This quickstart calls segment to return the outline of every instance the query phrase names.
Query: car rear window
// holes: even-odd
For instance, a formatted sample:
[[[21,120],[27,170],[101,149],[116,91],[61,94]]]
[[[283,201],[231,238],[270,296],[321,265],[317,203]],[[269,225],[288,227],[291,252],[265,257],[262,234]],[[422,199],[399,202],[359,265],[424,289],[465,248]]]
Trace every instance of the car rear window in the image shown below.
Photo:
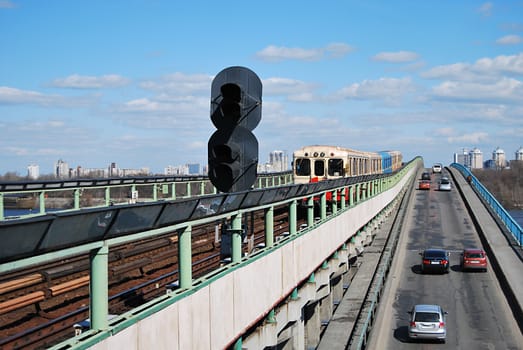
[[[465,255],[468,257],[471,258],[482,258],[485,256],[481,253],[469,253]]]
[[[443,251],[426,251],[424,254],[425,257],[428,258],[444,258],[446,257],[446,253]]]
[[[438,313],[428,312],[418,312],[415,314],[415,318],[414,321],[417,322],[439,322],[439,315]]]

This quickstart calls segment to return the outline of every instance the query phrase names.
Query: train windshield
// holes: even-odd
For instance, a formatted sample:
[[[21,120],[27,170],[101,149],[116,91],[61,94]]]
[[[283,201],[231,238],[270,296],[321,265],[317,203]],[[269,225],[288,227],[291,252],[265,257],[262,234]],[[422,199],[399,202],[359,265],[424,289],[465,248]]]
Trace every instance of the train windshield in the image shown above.
[[[324,176],[325,174],[325,169],[324,160],[318,160],[314,161],[314,175],[317,176]]]
[[[331,176],[344,176],[343,161],[342,159],[329,159],[328,164],[328,175]]]
[[[295,160],[295,171],[296,175],[301,176],[310,176],[311,174],[311,170],[310,159],[304,158],[299,158]]]

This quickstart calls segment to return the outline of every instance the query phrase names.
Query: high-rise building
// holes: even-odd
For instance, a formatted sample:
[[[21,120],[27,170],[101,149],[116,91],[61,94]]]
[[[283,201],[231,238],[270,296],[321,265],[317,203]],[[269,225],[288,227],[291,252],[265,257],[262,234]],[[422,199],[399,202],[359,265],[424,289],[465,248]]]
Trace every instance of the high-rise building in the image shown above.
[[[29,164],[27,168],[28,174],[28,178],[33,179],[37,179],[39,176],[39,166],[35,164]]]
[[[69,178],[69,164],[61,159],[59,159],[55,165],[55,176],[58,178]]]
[[[520,147],[515,153],[515,160],[518,161],[523,161],[523,147]]]
[[[483,166],[483,157],[482,153],[479,149],[475,147],[469,154],[470,164],[470,168],[473,169],[481,169]]]
[[[494,162],[496,168],[501,169],[506,167],[507,165],[505,154],[504,150],[499,147],[498,147],[493,151],[492,155],[492,159]]]

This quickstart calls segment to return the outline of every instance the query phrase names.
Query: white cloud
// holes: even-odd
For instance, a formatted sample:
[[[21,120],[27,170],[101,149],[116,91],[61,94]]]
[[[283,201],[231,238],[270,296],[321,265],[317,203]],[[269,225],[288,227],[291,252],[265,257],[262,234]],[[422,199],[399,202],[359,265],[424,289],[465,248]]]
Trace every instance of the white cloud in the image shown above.
[[[213,77],[208,75],[200,74],[191,75],[178,72],[177,73],[166,75],[157,80],[148,80],[141,83],[140,86],[144,89],[156,91],[166,91],[187,94],[195,92],[204,92],[210,95],[210,88]]]
[[[479,7],[478,12],[483,16],[487,17],[491,15],[492,13],[493,5],[491,2],[488,2],[484,3]]]
[[[0,8],[15,8],[16,6],[12,1],[8,0],[0,0]]]
[[[460,62],[454,64],[437,66],[420,74],[422,77],[428,79],[446,79],[463,81],[464,80],[475,80],[482,81],[495,79],[499,79],[499,74],[523,74],[523,53],[515,55],[501,55],[494,58],[483,58],[479,59],[473,64]]]
[[[17,105],[36,105],[44,107],[72,107],[85,106],[91,104],[94,98],[90,97],[67,97],[59,95],[49,95],[34,91],[22,90],[5,86],[0,86],[0,105],[4,104]]]
[[[432,89],[434,95],[440,98],[483,102],[491,101],[492,102],[500,101],[513,102],[523,102],[523,83],[515,79],[509,78],[503,78],[491,84],[485,84],[470,82],[446,81],[436,86]]]
[[[475,132],[473,133],[465,134],[458,136],[452,137],[448,137],[447,139],[449,143],[468,144],[480,144],[480,143],[488,141],[488,134],[485,132]]]
[[[373,58],[373,60],[378,61],[394,63],[400,63],[411,62],[416,60],[420,57],[417,53],[408,51],[399,51],[397,52],[383,52],[376,54]]]
[[[256,53],[256,57],[264,61],[271,62],[275,62],[287,60],[318,61],[325,58],[337,58],[342,57],[353,50],[352,46],[342,43],[330,43],[326,47],[309,49],[300,48],[280,47],[271,45]]]
[[[414,85],[410,77],[404,78],[381,78],[377,80],[365,80],[360,83],[355,83],[349,86],[343,88],[336,94],[342,98],[355,99],[387,99],[400,97],[410,92],[414,91]]]
[[[496,40],[496,43],[502,45],[512,45],[519,44],[523,42],[523,38],[521,36],[517,35],[508,35],[506,36],[505,36]]]
[[[129,84],[130,80],[115,74],[99,76],[100,77],[92,76],[83,76],[76,74],[64,78],[56,79],[52,82],[51,86],[55,87],[64,88],[87,89],[91,89],[112,88],[124,86]]]

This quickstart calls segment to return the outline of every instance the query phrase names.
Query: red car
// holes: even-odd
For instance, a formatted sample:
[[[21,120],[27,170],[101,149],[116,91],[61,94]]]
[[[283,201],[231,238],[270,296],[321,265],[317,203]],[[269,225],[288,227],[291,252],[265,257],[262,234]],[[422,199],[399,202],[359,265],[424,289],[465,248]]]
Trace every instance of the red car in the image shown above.
[[[430,190],[430,188],[431,182],[427,180],[423,180],[419,182],[419,189],[422,190]]]
[[[486,271],[488,263],[485,251],[481,249],[477,248],[467,248],[469,249],[464,249],[461,255],[461,266],[462,270],[479,270]]]

